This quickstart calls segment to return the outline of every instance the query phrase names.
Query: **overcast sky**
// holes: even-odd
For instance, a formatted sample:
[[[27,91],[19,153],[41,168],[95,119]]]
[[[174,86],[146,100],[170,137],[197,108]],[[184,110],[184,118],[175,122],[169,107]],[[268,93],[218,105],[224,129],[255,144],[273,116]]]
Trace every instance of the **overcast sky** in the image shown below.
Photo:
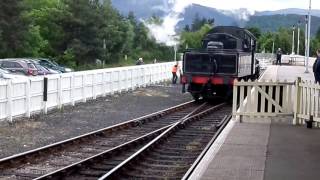
[[[309,0],[179,0],[177,1],[191,2],[196,3],[207,6],[213,7],[219,9],[228,9],[226,10],[233,9],[246,8],[253,11],[277,10],[282,9],[291,8],[295,8],[308,9],[309,7]],[[313,9],[320,9],[320,1],[318,0],[312,0],[312,5]]]

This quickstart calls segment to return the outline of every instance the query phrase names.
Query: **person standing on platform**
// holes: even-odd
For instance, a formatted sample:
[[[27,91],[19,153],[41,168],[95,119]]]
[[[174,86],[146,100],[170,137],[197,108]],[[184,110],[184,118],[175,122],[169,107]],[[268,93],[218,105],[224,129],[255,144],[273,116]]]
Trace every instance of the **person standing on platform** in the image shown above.
[[[281,59],[282,53],[281,48],[278,48],[276,56],[276,65],[278,65],[278,62],[281,67]]]
[[[317,57],[313,65],[313,70],[315,79],[315,83],[320,83],[320,49],[319,49],[315,52],[317,53]]]
[[[177,62],[173,67],[172,70],[172,76],[173,74],[172,79],[172,84],[176,84],[177,78],[178,78],[177,74],[179,67]]]
[[[140,58],[136,61],[136,65],[143,65],[144,64],[143,59],[144,58]]]

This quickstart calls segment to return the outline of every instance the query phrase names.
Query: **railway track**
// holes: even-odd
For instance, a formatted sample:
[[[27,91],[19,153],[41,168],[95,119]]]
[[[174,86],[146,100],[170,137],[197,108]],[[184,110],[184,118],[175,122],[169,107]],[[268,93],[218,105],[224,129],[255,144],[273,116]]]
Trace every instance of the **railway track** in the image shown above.
[[[224,126],[230,118],[231,108],[227,106],[224,103],[219,105],[205,109],[173,123],[162,130],[158,129],[156,133],[150,133],[150,138],[143,137],[125,145],[119,148],[115,148],[73,165],[47,175],[41,177],[38,179],[75,179],[79,180],[84,179],[88,180],[93,179],[182,179],[187,172],[192,172],[193,164],[199,157],[209,142],[213,142],[219,132]]]
[[[142,141],[146,142],[150,141],[177,122],[187,118],[201,111],[208,109],[213,106],[205,103],[201,105],[193,102],[189,102],[161,111],[139,118],[93,132],[44,147],[6,158],[0,160],[0,179],[37,179],[59,171],[88,160],[91,158],[102,154],[108,152],[112,154],[118,149],[125,149],[132,146],[134,144],[144,145]],[[139,148],[139,146],[134,147]]]

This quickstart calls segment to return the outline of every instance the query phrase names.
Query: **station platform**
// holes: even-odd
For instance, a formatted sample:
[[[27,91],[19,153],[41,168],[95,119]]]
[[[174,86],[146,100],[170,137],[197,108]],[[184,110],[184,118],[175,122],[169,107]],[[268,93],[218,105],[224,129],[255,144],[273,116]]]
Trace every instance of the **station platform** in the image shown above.
[[[189,179],[216,180],[298,180],[302,179],[317,180],[320,178],[319,164],[320,160],[320,154],[318,151],[320,148],[320,129],[315,128],[307,130],[306,126],[296,126],[291,124],[293,116],[276,116],[267,118],[263,117],[258,118],[253,122],[244,122],[240,123],[235,120],[230,121],[224,130],[216,140],[207,153],[203,158]],[[305,73],[305,67],[301,66],[269,66],[259,80],[270,80],[274,81],[281,80],[294,81],[299,77],[306,81],[314,81],[312,66],[313,62],[310,62],[309,73]]]

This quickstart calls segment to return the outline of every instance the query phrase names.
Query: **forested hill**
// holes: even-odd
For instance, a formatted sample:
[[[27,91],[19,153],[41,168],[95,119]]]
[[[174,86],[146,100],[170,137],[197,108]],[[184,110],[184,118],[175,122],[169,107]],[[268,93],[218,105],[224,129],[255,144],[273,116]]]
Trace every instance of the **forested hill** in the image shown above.
[[[256,27],[260,29],[265,32],[268,31],[272,31],[272,32],[276,31],[281,27],[285,27],[289,28],[293,26],[293,25],[298,23],[297,22],[299,19],[301,22],[301,27],[304,28],[305,26],[304,22],[305,16],[301,15],[298,15],[292,14],[290,15],[276,15],[256,16],[251,16],[250,20],[247,22],[247,26],[250,27]],[[315,35],[320,26],[320,17],[312,16],[311,33],[313,35]]]

